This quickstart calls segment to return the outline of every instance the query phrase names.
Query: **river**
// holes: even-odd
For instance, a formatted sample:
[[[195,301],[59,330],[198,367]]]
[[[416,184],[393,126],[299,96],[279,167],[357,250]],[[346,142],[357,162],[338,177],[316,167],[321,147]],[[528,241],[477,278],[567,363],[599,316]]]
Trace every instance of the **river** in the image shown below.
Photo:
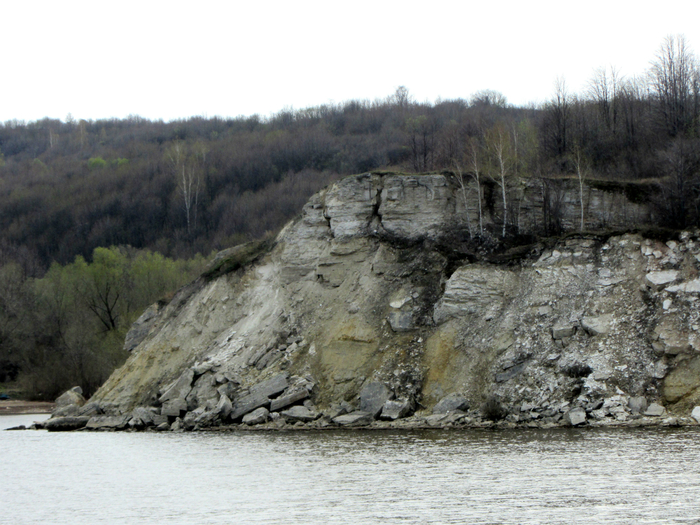
[[[380,523],[554,524],[559,523],[700,524],[700,430],[694,428],[656,429],[564,429],[523,431],[349,431],[142,433],[13,431],[0,432],[0,481],[0,524],[143,524]],[[0,428],[29,423],[38,416],[2,416]]]

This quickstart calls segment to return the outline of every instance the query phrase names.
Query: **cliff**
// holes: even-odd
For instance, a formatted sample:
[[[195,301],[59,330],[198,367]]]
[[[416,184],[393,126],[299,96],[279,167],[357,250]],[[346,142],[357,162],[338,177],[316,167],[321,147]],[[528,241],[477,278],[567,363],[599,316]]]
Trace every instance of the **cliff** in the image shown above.
[[[168,306],[152,308],[137,322],[127,338],[132,354],[85,406],[55,414],[79,420],[75,426],[193,428],[240,423],[274,428],[292,424],[316,427],[359,424],[402,426],[489,425],[518,425],[691,423],[690,412],[700,400],[699,232],[685,232],[665,242],[630,233],[614,236],[573,234],[550,245],[537,243],[497,264],[471,252],[458,233],[476,222],[473,205],[467,215],[459,184],[447,175],[366,174],[343,179],[314,196],[304,207],[301,217],[286,226],[274,241],[241,246],[221,253],[202,277],[178,293]],[[651,219],[648,209],[619,192],[587,187],[587,221],[642,223]],[[524,184],[519,205],[521,226],[542,220],[535,189]],[[577,217],[577,196],[564,192],[563,201],[572,204],[560,216]],[[497,223],[498,207],[491,210],[486,223]]]

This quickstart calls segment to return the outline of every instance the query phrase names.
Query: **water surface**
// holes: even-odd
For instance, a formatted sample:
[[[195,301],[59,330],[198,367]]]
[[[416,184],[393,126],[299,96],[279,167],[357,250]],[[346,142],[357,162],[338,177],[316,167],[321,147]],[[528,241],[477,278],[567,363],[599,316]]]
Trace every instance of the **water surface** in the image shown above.
[[[104,523],[115,524],[148,523],[572,523],[700,523],[700,432],[693,428],[679,429],[568,429],[520,431],[372,431],[185,433],[49,433],[41,431],[0,432],[0,478],[6,482],[0,494],[0,523]]]

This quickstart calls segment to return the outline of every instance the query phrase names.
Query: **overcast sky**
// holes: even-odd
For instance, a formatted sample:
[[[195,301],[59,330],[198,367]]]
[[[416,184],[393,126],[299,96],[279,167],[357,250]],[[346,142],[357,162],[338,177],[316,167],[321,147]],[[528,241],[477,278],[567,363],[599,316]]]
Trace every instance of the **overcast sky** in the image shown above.
[[[513,104],[544,101],[552,94],[557,77],[563,77],[572,92],[582,92],[597,67],[616,66],[624,76],[644,73],[667,34],[684,34],[691,48],[700,54],[700,1],[535,1],[420,1],[355,0],[351,2],[315,1],[123,1],[47,1],[15,0],[0,3],[3,76],[0,82],[0,120],[36,120],[47,116],[64,120],[69,113],[76,119],[122,118],[132,114],[151,119],[170,120],[195,116],[269,115],[287,107],[300,108],[344,100],[385,98],[403,84],[418,101],[468,97],[482,88],[498,90]]]

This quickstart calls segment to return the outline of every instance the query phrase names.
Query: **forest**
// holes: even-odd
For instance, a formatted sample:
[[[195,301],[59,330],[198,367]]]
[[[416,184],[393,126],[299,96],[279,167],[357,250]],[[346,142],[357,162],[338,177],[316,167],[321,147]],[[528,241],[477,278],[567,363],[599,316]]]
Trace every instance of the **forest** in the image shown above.
[[[645,72],[625,77],[612,65],[595,70],[583,92],[573,93],[560,78],[544,104],[513,107],[500,92],[485,90],[461,99],[418,102],[404,86],[380,100],[355,100],[301,109],[284,109],[268,117],[256,115],[225,119],[197,117],[169,122],[145,120],[137,116],[112,120],[46,119],[34,122],[10,121],[0,124],[0,387],[11,385],[31,397],[48,399],[79,383],[89,396],[126,356],[121,347],[127,328],[149,304],[167,297],[202,271],[206,257],[219,250],[272,234],[297,214],[310,195],[341,176],[380,169],[408,172],[450,171],[456,176],[497,188],[505,200],[516,178],[535,177],[547,183],[569,177],[616,181],[645,181],[655,188],[651,200],[664,226],[677,229],[700,225],[700,63],[684,36],[668,36]],[[481,238],[503,238],[517,235],[517,227],[505,217],[497,229],[469,232]],[[542,234],[558,233],[554,214]]]

